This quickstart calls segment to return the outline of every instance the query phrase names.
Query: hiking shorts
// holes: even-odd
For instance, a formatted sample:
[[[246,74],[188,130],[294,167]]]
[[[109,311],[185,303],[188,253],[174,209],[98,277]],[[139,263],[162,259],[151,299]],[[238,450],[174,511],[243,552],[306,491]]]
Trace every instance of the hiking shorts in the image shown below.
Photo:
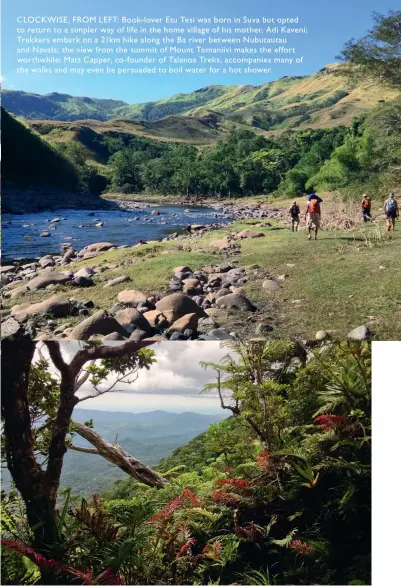
[[[299,215],[295,215],[290,217],[292,218],[292,223],[298,223],[299,225],[300,221],[300,217]]]
[[[320,215],[317,213],[309,213],[307,219],[307,227],[312,229],[313,225],[316,229],[320,228]]]
[[[395,210],[390,210],[386,212],[386,215],[387,219],[391,219],[392,220],[397,218],[397,211]]]

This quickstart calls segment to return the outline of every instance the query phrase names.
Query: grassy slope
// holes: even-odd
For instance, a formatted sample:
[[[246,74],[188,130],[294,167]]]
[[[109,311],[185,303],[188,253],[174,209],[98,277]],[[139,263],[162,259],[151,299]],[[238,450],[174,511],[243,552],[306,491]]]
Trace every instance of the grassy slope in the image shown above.
[[[6,90],[3,99],[4,107],[17,115],[29,119],[69,121],[85,120],[86,124],[97,124],[92,120],[105,121],[113,119],[109,127],[123,130],[123,125],[126,131],[131,119],[129,132],[162,140],[179,140],[201,144],[213,142],[234,123],[244,124],[270,131],[280,131],[292,128],[321,128],[351,124],[353,118],[363,112],[372,110],[381,99],[388,100],[395,98],[400,92],[383,89],[373,84],[361,85],[351,88],[347,80],[338,74],[339,64],[327,66],[314,75],[301,77],[286,77],[258,86],[209,86],[187,94],[178,94],[166,99],[153,102],[115,107],[120,103],[112,100],[93,100],[89,98],[78,98],[57,94],[41,96]]]
[[[282,130],[295,127],[300,129],[313,127],[317,128],[341,125],[349,125],[354,117],[372,109],[377,105],[378,100],[384,99],[388,100],[396,97],[399,92],[388,90],[383,93],[383,89],[370,83],[363,86],[359,85],[354,88],[350,87],[346,79],[338,75],[339,65],[330,65],[312,76],[298,77],[286,77],[255,88],[245,86],[242,92],[234,91],[210,102],[206,106],[189,111],[187,115],[204,115],[206,108],[220,112],[249,124],[255,124],[255,116],[264,121],[268,112],[281,115],[284,120],[273,125],[272,130]],[[303,121],[298,111],[301,106],[305,109],[308,119]],[[336,103],[326,105],[329,100]],[[340,92],[347,93],[342,98]]]
[[[252,277],[246,287],[246,294],[261,308],[261,314],[279,325],[273,336],[299,335],[313,338],[316,331],[321,329],[336,330],[343,336],[356,326],[369,323],[378,340],[395,340],[401,338],[401,264],[394,261],[401,255],[401,231],[396,232],[390,241],[384,233],[384,221],[380,219],[379,226],[383,237],[377,238],[377,227],[358,228],[355,232],[343,231],[323,231],[318,242],[308,241],[303,230],[294,235],[281,225],[263,228],[267,238],[243,241],[238,262],[246,266],[256,263],[261,267],[260,276]],[[113,262],[132,259],[135,263],[115,270],[105,270],[101,278],[110,278],[123,274],[129,275],[133,281],[105,290],[97,277],[98,286],[85,290],[57,289],[81,299],[93,299],[97,307],[110,309],[122,289],[136,288],[148,293],[164,291],[172,270],[175,266],[188,264],[194,271],[208,264],[221,262],[222,257],[214,254],[208,243],[229,230],[220,230],[197,240],[185,241],[179,247],[177,243],[153,243],[142,247],[108,252],[95,259],[71,266],[74,270],[82,266],[90,266],[104,262]],[[274,276],[288,274],[280,293],[271,294],[260,286],[267,274]],[[243,328],[247,337],[254,335],[255,324],[233,321],[233,327]],[[49,296],[49,292],[39,292],[22,298],[17,302],[36,301]],[[230,228],[239,231],[253,222],[238,223]],[[159,254],[164,250],[169,250],[171,254]],[[371,322],[371,315],[377,319]],[[302,300],[298,305],[294,300]],[[292,268],[286,264],[295,264]]]

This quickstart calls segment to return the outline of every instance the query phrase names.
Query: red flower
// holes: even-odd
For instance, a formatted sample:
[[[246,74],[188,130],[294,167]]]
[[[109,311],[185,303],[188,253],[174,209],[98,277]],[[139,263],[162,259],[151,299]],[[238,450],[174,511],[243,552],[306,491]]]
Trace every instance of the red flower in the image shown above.
[[[242,490],[249,491],[252,487],[252,483],[249,481],[245,479],[219,479],[216,484],[220,486],[227,486]]]
[[[201,506],[202,502],[191,490],[186,488],[179,496],[171,501],[167,505],[163,510],[156,514],[151,518],[149,522],[155,522],[159,520],[164,522],[170,519],[173,515],[175,511],[179,510],[182,506],[185,500],[189,501],[193,506]]]
[[[342,427],[348,423],[344,417],[331,414],[327,414],[325,415],[321,415],[315,418],[315,422],[321,426],[324,431],[328,431],[337,427]]]
[[[311,545],[305,542],[303,542],[299,540],[293,540],[290,545],[290,549],[291,549],[295,550],[298,554],[306,556],[311,555],[315,550],[315,548]]]
[[[86,573],[72,567],[65,565],[54,559],[48,559],[36,552],[33,548],[27,547],[15,541],[1,540],[2,545],[17,552],[33,561],[41,571],[49,570],[58,571],[71,574],[81,579],[83,584],[90,586],[95,582],[102,584],[106,584],[110,586],[119,585],[120,581],[111,567],[106,568],[96,579],[89,568],[86,568]]]
[[[184,553],[189,549],[191,545],[195,544],[198,541],[194,538],[190,538],[181,548],[177,554],[176,557],[176,559],[180,558],[183,554]]]
[[[223,504],[236,505],[240,502],[240,499],[228,493],[217,491],[213,491],[211,495],[212,499]]]
[[[265,471],[267,471],[269,464],[269,459],[270,455],[268,451],[263,451],[258,455],[257,460],[257,466],[261,469]]]

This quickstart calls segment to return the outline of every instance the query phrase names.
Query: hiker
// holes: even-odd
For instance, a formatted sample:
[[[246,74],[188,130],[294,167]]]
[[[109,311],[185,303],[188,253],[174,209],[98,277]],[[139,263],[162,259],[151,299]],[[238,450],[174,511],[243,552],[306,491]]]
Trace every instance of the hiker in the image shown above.
[[[370,221],[372,221],[371,212],[371,201],[370,197],[366,194],[364,194],[361,204],[363,221],[365,222]]]
[[[385,202],[384,207],[384,211],[386,215],[387,231],[390,232],[392,227],[394,232],[395,228],[395,224],[396,218],[399,218],[399,212],[398,203],[393,192],[391,192],[388,199]]]
[[[307,222],[308,239],[311,239],[311,233],[314,226],[315,240],[317,240],[317,236],[320,225],[321,213],[320,204],[323,200],[314,194],[310,194],[316,197],[312,197],[308,196],[308,201],[305,216],[306,224]]]
[[[300,208],[297,203],[295,200],[289,210],[289,213],[291,217],[292,227],[292,232],[297,231],[299,226],[300,220]]]
[[[324,202],[323,201],[316,193],[315,193],[313,192],[308,195],[308,202],[310,202],[312,200],[317,200],[319,204]]]

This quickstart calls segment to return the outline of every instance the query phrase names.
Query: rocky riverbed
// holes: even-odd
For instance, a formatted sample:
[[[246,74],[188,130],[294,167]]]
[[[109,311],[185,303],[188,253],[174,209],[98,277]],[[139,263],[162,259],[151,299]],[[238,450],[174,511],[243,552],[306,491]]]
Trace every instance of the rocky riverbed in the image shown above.
[[[217,254],[224,254],[224,261],[200,267],[192,266],[176,266],[163,292],[145,293],[133,287],[131,277],[123,272],[134,262],[129,258],[115,263],[100,259],[89,266],[76,268],[78,262],[95,259],[103,253],[129,247],[125,246],[116,247],[112,242],[95,242],[76,251],[70,242],[62,243],[60,254],[43,256],[33,262],[25,263],[18,262],[1,267],[1,277],[6,308],[2,310],[2,337],[12,336],[23,328],[35,340],[140,340],[144,339],[165,340],[201,340],[210,341],[240,339],[247,323],[253,324],[253,336],[267,338],[276,327],[275,319],[265,317],[262,308],[245,294],[244,285],[253,279],[257,279],[270,295],[281,295],[286,275],[270,275],[266,269],[257,265],[240,266],[236,258],[244,239],[265,237],[264,232],[257,229],[269,226],[269,218],[283,218],[283,212],[278,209],[246,205],[231,207],[230,214],[235,219],[259,219],[260,222],[247,229],[210,241],[209,246],[215,247]],[[114,303],[107,310],[97,307],[91,298],[91,288],[96,286],[112,290],[117,287]],[[193,225],[185,234],[171,234],[162,241],[182,241],[201,236],[221,226],[217,224]],[[42,290],[49,294],[36,303],[24,301],[24,296]],[[371,333],[362,326],[349,334],[352,339],[366,339]],[[75,289],[85,289],[88,293],[87,298],[78,300],[74,296]],[[122,273],[115,277],[105,280],[103,273],[115,269]],[[331,332],[320,331],[315,337],[320,341],[330,338]],[[132,249],[144,246],[147,242],[140,242]]]

